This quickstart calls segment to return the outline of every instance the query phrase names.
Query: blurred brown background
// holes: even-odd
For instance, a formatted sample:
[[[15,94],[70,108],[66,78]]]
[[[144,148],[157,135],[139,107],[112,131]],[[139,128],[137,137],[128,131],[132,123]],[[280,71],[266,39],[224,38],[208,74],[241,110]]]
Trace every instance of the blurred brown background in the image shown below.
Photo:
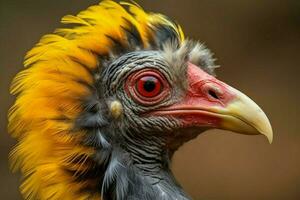
[[[183,27],[187,36],[202,41],[215,52],[219,65],[224,66],[218,70],[218,78],[241,90],[254,99],[264,110],[268,115],[274,128],[274,141],[272,145],[268,145],[266,138],[233,134],[222,131],[211,131],[201,135],[195,140],[185,145],[176,153],[174,161],[174,170],[177,177],[184,187],[195,199],[218,200],[295,200],[300,199],[300,144],[299,121],[300,105],[300,0],[187,0],[183,1],[165,0],[157,1],[146,0],[138,2],[147,10],[163,13],[178,21]],[[39,39],[42,35],[53,31],[59,24],[60,18],[66,14],[74,14],[90,5],[98,3],[98,0],[0,0],[0,86],[1,92],[0,101],[1,105],[0,164],[0,199],[16,200],[21,199],[18,190],[19,177],[10,173],[8,168],[7,155],[14,142],[8,135],[6,131],[7,121],[6,117],[7,111],[13,100],[8,91],[10,82],[13,77],[22,67],[23,56]]]

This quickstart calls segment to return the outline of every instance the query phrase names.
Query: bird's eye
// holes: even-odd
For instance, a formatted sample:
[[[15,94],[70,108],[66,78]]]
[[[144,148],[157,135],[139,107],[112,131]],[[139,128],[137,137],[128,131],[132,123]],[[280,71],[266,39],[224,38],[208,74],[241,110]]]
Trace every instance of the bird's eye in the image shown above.
[[[137,82],[136,88],[138,92],[142,95],[146,97],[153,97],[157,95],[161,92],[162,87],[162,83],[154,76],[146,76],[148,75],[141,77]]]
[[[135,101],[140,104],[145,105],[153,105],[159,103],[165,99],[166,99],[166,97],[170,95],[170,87],[168,82],[164,76],[158,70],[152,69],[146,69],[144,70],[138,71],[131,74],[126,81],[125,85],[125,89],[128,95]]]

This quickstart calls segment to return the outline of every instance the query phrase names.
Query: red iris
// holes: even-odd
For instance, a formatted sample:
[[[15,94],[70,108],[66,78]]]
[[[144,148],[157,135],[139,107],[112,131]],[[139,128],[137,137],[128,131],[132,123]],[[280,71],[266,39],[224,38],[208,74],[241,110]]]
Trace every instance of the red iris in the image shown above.
[[[141,77],[137,82],[136,89],[137,87],[137,90],[142,96],[147,97],[154,97],[160,94],[162,88],[162,84],[159,79],[154,76],[148,75]]]

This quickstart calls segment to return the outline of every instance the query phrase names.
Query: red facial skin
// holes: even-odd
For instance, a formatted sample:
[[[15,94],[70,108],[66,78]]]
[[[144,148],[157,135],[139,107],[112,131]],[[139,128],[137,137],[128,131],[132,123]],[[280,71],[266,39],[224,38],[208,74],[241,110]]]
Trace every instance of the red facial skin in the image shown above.
[[[219,127],[221,122],[221,118],[215,113],[210,110],[217,107],[224,107],[236,97],[231,91],[229,86],[210,75],[191,63],[188,63],[188,70],[187,74],[188,84],[186,95],[183,100],[169,107],[163,108],[153,114],[164,116],[172,116],[178,119],[182,122],[184,127],[190,127],[194,126],[201,127]]]
[[[221,108],[225,108],[235,97],[231,89],[231,87],[205,72],[199,67],[191,63],[188,63],[187,71],[188,87],[184,98],[179,102],[168,107],[161,108],[151,113],[151,115],[164,116],[170,116],[174,117],[182,122],[183,127],[220,127],[221,120],[220,115],[222,114],[218,114],[212,109]],[[158,70],[150,69],[139,71],[129,76],[127,80],[125,89],[128,95],[129,95],[140,104],[147,106],[149,106],[157,104],[170,95],[170,86],[165,78]],[[142,90],[142,85],[144,77],[154,77],[159,85],[159,91],[155,91],[148,93]]]

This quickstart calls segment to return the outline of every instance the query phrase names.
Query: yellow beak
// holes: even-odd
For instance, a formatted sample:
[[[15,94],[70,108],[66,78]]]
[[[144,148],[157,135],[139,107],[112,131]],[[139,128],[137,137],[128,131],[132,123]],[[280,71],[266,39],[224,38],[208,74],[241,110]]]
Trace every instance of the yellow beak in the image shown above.
[[[239,133],[252,135],[259,134],[265,135],[270,143],[272,143],[273,137],[273,132],[269,120],[266,115],[258,105],[252,100],[247,96],[241,92],[231,87],[230,88],[235,95],[235,98],[224,108],[216,107],[218,108],[213,109],[212,108],[213,112],[220,114],[222,119],[221,124],[219,128],[233,131]]]

